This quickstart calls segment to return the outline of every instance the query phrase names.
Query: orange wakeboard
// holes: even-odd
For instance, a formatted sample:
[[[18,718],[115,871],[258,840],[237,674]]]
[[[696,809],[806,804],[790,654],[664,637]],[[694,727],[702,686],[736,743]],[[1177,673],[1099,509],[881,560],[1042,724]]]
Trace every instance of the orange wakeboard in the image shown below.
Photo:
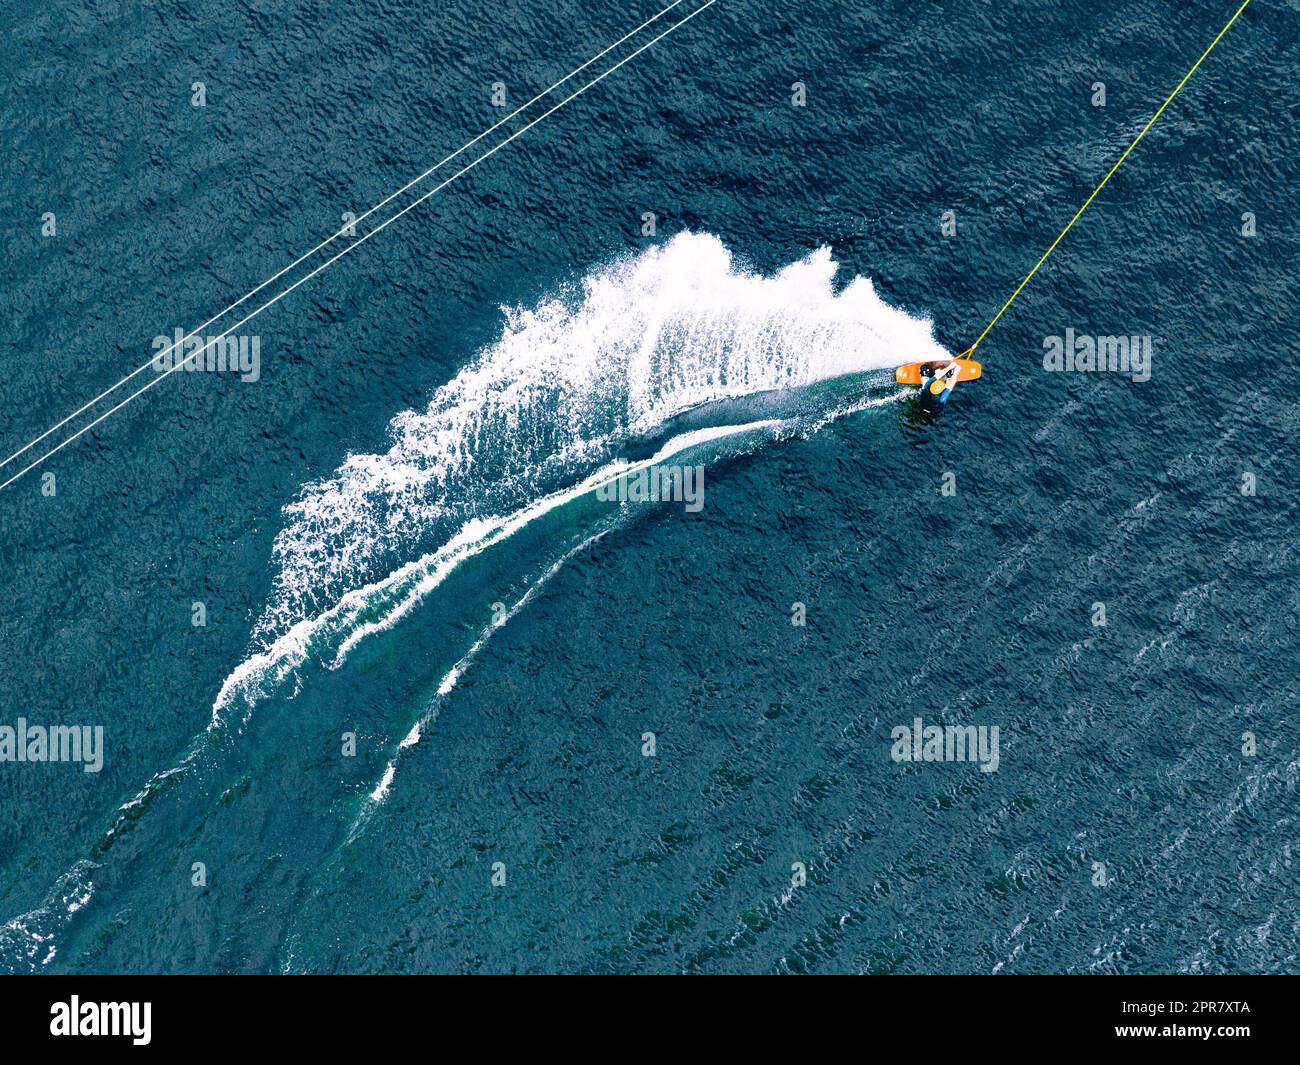
[[[923,379],[921,371],[923,365],[928,365],[938,372],[947,366],[952,359],[925,364],[921,363],[904,364],[896,369],[896,382],[903,385],[921,386]],[[959,382],[979,379],[982,374],[982,364],[972,359],[966,358],[954,360],[961,366],[956,379]]]

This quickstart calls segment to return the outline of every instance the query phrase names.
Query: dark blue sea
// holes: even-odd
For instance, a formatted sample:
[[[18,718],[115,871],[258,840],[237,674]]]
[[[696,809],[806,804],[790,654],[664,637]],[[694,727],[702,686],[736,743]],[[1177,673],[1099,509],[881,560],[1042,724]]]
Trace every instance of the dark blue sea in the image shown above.
[[[1297,3],[1254,0],[979,347],[983,379],[959,385],[941,416],[924,417],[892,368],[966,350],[1237,7],[1233,2],[780,3],[521,0],[500,5],[250,0],[152,4],[13,1],[0,45],[3,409],[0,523],[0,972],[1182,973],[1300,971],[1300,555],[1296,535]],[[245,364],[168,372],[161,359],[176,336],[232,329]],[[1053,348],[1120,351],[1144,364],[1048,368]],[[610,488],[694,476],[701,495],[645,501]],[[76,727],[82,758],[42,758],[31,728]],[[949,738],[980,735],[998,746],[961,761]]]

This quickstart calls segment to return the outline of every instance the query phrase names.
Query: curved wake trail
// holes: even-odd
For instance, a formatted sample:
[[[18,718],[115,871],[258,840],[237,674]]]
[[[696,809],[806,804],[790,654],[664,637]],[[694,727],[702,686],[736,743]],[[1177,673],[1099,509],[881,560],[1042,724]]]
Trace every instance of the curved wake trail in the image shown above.
[[[521,612],[549,580],[566,564],[610,531],[607,527],[585,539],[567,551],[533,582],[513,606],[485,628],[469,649],[441,679],[435,696],[400,743],[389,761],[381,778],[360,810],[347,837],[347,842],[354,840],[364,828],[375,808],[386,801],[393,782],[401,752],[419,743],[425,729],[436,717],[443,701],[455,688],[462,676],[494,634]],[[826,412],[810,424],[798,419],[761,421],[702,430],[675,438],[649,460],[631,465],[622,463],[612,470],[607,470],[570,492],[541,501],[546,506],[535,508],[516,527],[623,474],[652,467],[663,461],[711,442],[745,434],[767,434],[764,443],[814,432],[840,417],[897,401],[907,393],[896,393],[881,398],[862,401]],[[502,539],[514,530],[501,533]],[[753,452],[757,446],[742,449]]]
[[[361,635],[387,626],[390,611],[405,612],[462,561],[483,549],[548,497],[571,492],[616,466],[629,441],[653,433],[679,415],[703,404],[810,385],[911,361],[951,357],[933,338],[931,323],[884,304],[867,278],[855,277],[838,291],[834,283],[838,267],[825,246],[768,277],[747,271],[713,235],[685,233],[647,251],[597,269],[569,290],[527,309],[507,307],[504,334],[436,392],[424,412],[404,411],[390,422],[391,448],[383,454],[350,455],[331,477],[308,484],[285,510],[286,524],[273,545],[274,591],[252,634],[259,650],[230,675],[213,707],[216,722],[238,697],[248,705],[293,677],[313,655],[336,668]]]
[[[765,418],[759,394],[795,390],[909,361],[950,357],[933,338],[931,323],[886,305],[862,276],[836,289],[837,265],[824,247],[768,277],[746,270],[711,234],[687,234],[594,271],[561,293],[530,308],[506,309],[502,336],[435,392],[425,410],[401,412],[390,423],[391,446],[384,454],[350,455],[332,476],[308,484],[284,510],[285,523],[273,546],[273,594],[252,631],[252,652],[226,679],[214,702],[211,723],[173,767],[157,774],[117,812],[104,836],[35,909],[0,926],[0,964],[19,970],[48,966],[77,913],[105,891],[132,890],[133,868],[151,846],[138,840],[106,871],[110,852],[170,793],[174,817],[202,816],[209,779],[234,757],[255,704],[273,694],[297,695],[310,665],[337,670],[360,642],[397,624],[465,563],[619,475],[686,453],[708,462],[725,440],[750,452],[774,440],[810,433],[838,416],[898,398],[895,394],[854,404],[833,389],[794,418]],[[387,796],[402,751],[413,745],[481,648],[562,566],[604,532],[589,532],[557,550],[501,621],[488,626],[458,659],[388,761],[387,769],[342,835],[352,839]],[[733,401],[733,424],[670,434],[679,416],[716,401]],[[634,463],[625,457],[636,444],[670,435],[652,459]]]

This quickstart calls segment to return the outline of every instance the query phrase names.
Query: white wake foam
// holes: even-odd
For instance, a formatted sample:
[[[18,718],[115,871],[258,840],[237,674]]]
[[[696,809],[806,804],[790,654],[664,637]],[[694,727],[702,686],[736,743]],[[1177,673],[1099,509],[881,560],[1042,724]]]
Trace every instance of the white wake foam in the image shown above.
[[[572,290],[527,309],[507,309],[504,335],[435,393],[424,412],[403,411],[389,425],[393,444],[383,455],[350,455],[331,478],[308,484],[285,510],[286,525],[273,544],[274,592],[253,633],[260,648],[228,676],[213,707],[213,728],[223,724],[223,711],[240,696],[248,709],[262,692],[292,680],[313,652],[325,652],[325,664],[338,665],[365,635],[391,626],[431,592],[461,563],[513,534],[519,528],[614,476],[715,438],[775,424],[764,422],[702,430],[676,437],[652,460],[632,466],[615,460],[628,437],[647,434],[698,404],[809,384],[913,361],[951,357],[933,338],[931,323],[885,305],[864,277],[835,290],[836,265],[825,247],[767,278],[740,267],[716,237],[685,233],[664,244],[591,273]],[[54,958],[53,934],[92,897],[91,862],[80,862],[61,879],[43,905],[0,926],[0,958],[32,969]],[[129,814],[189,769],[205,738],[119,810],[110,840]],[[493,625],[443,679],[438,696],[445,696],[497,625]],[[396,768],[394,757],[372,795],[371,808],[385,798]],[[414,746],[436,706],[431,706],[398,748]],[[567,553],[537,581],[508,617],[574,552]],[[890,398],[826,412],[828,419]]]
[[[392,447],[383,454],[350,455],[332,477],[308,485],[285,510],[286,524],[274,543],[274,595],[254,633],[266,648],[302,621],[334,606],[345,593],[393,571],[401,562],[446,544],[470,521],[513,512],[548,493],[581,480],[611,460],[629,435],[644,433],[695,405],[948,355],[933,338],[931,324],[883,304],[868,279],[857,277],[837,292],[833,282],[838,267],[825,247],[767,278],[739,267],[717,237],[683,233],[665,244],[594,271],[570,291],[527,309],[507,309],[504,334],[435,393],[424,412],[404,411],[391,422]]]
[[[602,530],[573,547],[551,565],[510,609],[487,626],[469,649],[442,678],[434,699],[409,730],[390,759],[380,780],[368,797],[351,829],[349,840],[354,839],[367,822],[375,806],[385,802],[392,786],[401,752],[419,743],[424,730],[437,714],[441,701],[454,690],[461,677],[493,635],[525,608],[545,584],[570,560],[606,534]],[[734,426],[713,427],[675,437],[650,459],[633,466],[619,465],[622,473],[652,466],[698,445],[728,437],[770,430],[776,438],[794,431],[802,435],[816,430],[838,417],[895,401],[905,394],[900,392],[879,399],[861,400],[847,406],[828,411],[810,425],[798,426],[793,422],[767,420]],[[577,495],[608,481],[618,474],[606,471],[572,491],[549,498],[514,519],[522,524]]]
[[[616,458],[629,438],[650,433],[683,412],[704,403],[808,385],[913,360],[949,357],[933,337],[931,323],[884,304],[867,278],[856,277],[836,290],[837,265],[825,247],[768,277],[743,269],[715,236],[688,233],[592,272],[571,289],[530,308],[506,308],[504,333],[435,393],[424,412],[404,411],[389,424],[392,446],[383,454],[350,455],[332,477],[308,484],[284,510],[285,526],[273,544],[274,595],[253,631],[260,648],[228,677],[214,706],[214,725],[237,694],[255,702],[261,690],[285,683],[313,653],[336,666],[359,640],[396,622],[465,560],[625,467]]]

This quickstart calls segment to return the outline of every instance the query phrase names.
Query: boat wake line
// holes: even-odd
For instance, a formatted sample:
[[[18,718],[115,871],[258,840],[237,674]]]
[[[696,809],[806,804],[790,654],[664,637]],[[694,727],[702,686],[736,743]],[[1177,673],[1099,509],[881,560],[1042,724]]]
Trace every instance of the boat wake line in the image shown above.
[[[892,402],[901,395],[881,371],[897,365],[900,350],[921,358],[946,358],[927,321],[885,304],[863,276],[835,285],[838,267],[825,247],[767,276],[739,264],[716,237],[688,233],[605,265],[529,308],[506,308],[503,334],[435,392],[425,410],[401,412],[390,423],[391,448],[381,454],[349,455],[332,476],[309,482],[284,509],[284,524],[272,547],[273,591],[253,628],[250,653],[228,676],[215,699],[209,724],[174,766],[157,774],[114,814],[109,828],[36,908],[0,926],[0,967],[20,971],[47,967],[85,910],[131,883],[126,866],[151,843],[143,839],[118,853],[119,842],[148,824],[168,825],[179,815],[201,821],[217,778],[248,762],[276,764],[276,751],[245,758],[239,749],[256,706],[270,696],[294,699],[320,670],[337,671],[368,638],[392,629],[472,561],[477,566],[528,528],[550,556],[512,599],[514,604],[472,639],[411,720],[385,724],[395,743],[339,828],[336,843],[354,837],[389,795],[403,753],[413,747],[481,649],[571,559],[626,518],[632,506],[593,502],[600,488],[624,476],[678,462],[715,463],[811,432],[847,414]],[[181,812],[150,818],[150,811],[170,793]],[[723,424],[699,424],[712,409],[722,410]]]

